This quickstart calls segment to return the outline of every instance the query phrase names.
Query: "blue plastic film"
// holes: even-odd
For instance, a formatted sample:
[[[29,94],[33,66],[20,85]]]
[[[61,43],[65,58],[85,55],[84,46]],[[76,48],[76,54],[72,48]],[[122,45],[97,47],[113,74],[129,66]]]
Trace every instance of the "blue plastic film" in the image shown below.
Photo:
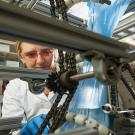
[[[89,12],[88,25],[88,30],[99,33],[103,35],[111,37],[114,29],[115,29],[118,24],[118,23],[125,12],[129,4],[132,0],[112,0],[112,1],[111,5],[95,3],[93,2],[88,2],[87,4],[89,8]]]
[[[94,78],[90,78],[80,81],[78,86],[76,94],[73,99],[73,103],[74,102],[77,103],[74,108],[74,103],[69,106],[74,109],[75,109],[75,107],[79,108],[96,109],[102,107],[106,102],[106,86],[100,83]],[[87,73],[85,72],[93,71],[93,68],[90,62],[86,61],[85,61],[83,65],[83,68],[82,73]]]

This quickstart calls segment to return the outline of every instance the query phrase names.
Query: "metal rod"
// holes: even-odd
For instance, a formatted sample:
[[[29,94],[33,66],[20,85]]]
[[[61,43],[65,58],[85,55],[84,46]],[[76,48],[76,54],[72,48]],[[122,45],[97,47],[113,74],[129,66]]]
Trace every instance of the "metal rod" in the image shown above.
[[[18,67],[20,68],[10,67],[8,67],[0,66],[0,77],[1,79],[5,79],[20,78],[36,78],[45,79],[49,76],[47,75],[51,73],[50,72],[49,70],[38,70],[32,69],[22,68]]]
[[[39,0],[32,0],[28,3],[27,7],[28,9],[32,9],[36,4]]]
[[[94,77],[94,72],[88,72],[90,73],[86,73],[74,75],[69,78],[73,81],[77,81],[82,80],[87,78],[91,78]]]
[[[128,57],[127,49],[129,48],[129,45],[124,43],[119,42],[110,38],[108,38],[92,32],[89,32],[85,30],[71,25],[67,22],[59,21],[53,18],[50,18],[26,9],[25,10],[18,7],[14,5],[4,3],[4,2],[0,1],[0,37],[15,40],[23,40],[48,46],[53,47],[64,50],[68,50],[80,53],[83,53],[89,51],[98,51],[110,56],[121,57]]]
[[[18,43],[16,41],[12,41],[1,39],[0,38],[0,43],[8,45],[14,45],[14,46]]]
[[[9,60],[18,61],[18,57],[17,53],[5,52],[1,52],[0,50],[0,60]]]

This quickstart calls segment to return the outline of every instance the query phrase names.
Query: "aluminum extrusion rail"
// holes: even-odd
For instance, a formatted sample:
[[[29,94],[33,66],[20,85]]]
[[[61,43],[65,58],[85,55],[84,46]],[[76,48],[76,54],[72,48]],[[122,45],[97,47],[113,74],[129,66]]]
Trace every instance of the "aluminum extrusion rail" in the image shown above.
[[[17,53],[9,52],[4,52],[0,51],[0,60],[8,60],[19,61]]]
[[[48,135],[99,135],[98,131],[95,129],[94,129],[87,127],[83,127],[79,128],[76,128],[69,131],[60,132],[51,134]]]
[[[133,35],[135,33],[134,30],[131,29],[135,27],[135,13],[134,13],[124,19],[120,21],[120,22],[117,27],[114,31],[113,35],[115,39],[116,38],[118,40],[120,40],[129,36]],[[120,35],[118,34],[122,32],[126,33],[122,35]]]
[[[50,47],[55,47],[59,49],[66,50],[70,50],[77,52],[81,54],[86,52],[89,51],[96,51],[104,53],[106,55],[117,57],[128,57],[127,49],[129,48],[129,44],[121,43],[113,39],[105,37],[95,33],[87,31],[83,29],[73,26],[69,25],[68,22],[61,21],[57,20],[54,18],[50,17],[50,18],[37,13],[35,13],[27,9],[23,9],[10,4],[5,3],[1,1],[0,4],[0,38],[12,39],[14,40],[18,39],[19,40],[23,40],[31,42],[49,46]]]
[[[0,77],[1,79],[5,79],[20,78],[36,78],[45,79],[49,76],[47,75],[51,73],[50,72],[49,70],[36,70],[32,69],[22,68],[8,67],[0,66]]]

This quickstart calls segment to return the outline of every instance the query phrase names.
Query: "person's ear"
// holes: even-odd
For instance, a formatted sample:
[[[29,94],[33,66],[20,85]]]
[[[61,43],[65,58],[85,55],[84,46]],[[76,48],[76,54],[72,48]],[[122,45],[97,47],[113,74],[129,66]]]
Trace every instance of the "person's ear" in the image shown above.
[[[24,64],[25,62],[24,58],[20,55],[19,57],[20,61]]]
[[[23,57],[21,56],[19,56],[20,62],[23,64],[20,64],[24,67],[26,67],[26,63]]]

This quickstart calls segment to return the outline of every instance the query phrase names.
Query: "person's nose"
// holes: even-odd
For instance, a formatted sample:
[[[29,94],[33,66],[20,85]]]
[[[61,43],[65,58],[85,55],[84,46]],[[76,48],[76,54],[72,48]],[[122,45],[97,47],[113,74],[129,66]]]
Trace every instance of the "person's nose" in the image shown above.
[[[40,54],[38,54],[37,59],[37,64],[43,64],[45,60],[44,57]]]

